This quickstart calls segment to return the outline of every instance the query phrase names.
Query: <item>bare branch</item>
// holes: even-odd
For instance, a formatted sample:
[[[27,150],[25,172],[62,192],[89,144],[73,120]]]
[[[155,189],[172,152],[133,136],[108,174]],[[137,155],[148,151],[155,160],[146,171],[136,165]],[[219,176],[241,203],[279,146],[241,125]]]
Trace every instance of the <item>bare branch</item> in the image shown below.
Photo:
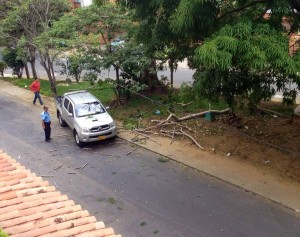
[[[134,130],[132,131],[139,135],[143,136],[156,143],[159,145],[160,145],[162,144],[157,141],[153,139],[149,136],[141,133],[142,132],[138,132]]]
[[[226,16],[231,14],[235,12],[238,12],[245,9],[257,4],[266,3],[269,1],[265,0],[255,0],[257,1],[250,2],[250,3],[243,6],[242,7],[231,10],[225,13],[219,17],[218,16],[218,20],[219,20],[225,17]]]

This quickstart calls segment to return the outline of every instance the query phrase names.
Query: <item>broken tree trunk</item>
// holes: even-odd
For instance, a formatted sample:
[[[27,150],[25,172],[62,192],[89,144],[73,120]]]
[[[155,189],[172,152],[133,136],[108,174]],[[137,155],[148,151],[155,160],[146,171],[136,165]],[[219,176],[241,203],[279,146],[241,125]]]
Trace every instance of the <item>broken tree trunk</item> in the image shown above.
[[[230,109],[228,108],[224,110],[210,110],[201,112],[194,114],[189,115],[179,118],[175,115],[173,114],[171,114],[174,119],[175,117],[175,120],[179,122],[194,118],[204,116],[206,115],[206,113],[210,112],[214,114],[221,114],[230,112]]]

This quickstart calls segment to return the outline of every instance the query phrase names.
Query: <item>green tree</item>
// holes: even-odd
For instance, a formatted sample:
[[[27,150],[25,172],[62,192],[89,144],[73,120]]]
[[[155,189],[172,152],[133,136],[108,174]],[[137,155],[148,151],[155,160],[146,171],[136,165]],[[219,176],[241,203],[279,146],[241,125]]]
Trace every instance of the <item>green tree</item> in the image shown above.
[[[4,76],[4,70],[8,67],[6,63],[1,60],[0,61],[0,74],[3,78]]]
[[[126,41],[125,45],[118,46],[114,46],[113,50],[106,54],[100,62],[101,67],[109,69],[112,65],[116,71],[116,94],[117,98],[121,98],[127,100],[130,98],[132,91],[136,92],[140,90],[144,89],[150,85],[143,83],[143,79],[144,71],[148,68],[151,63],[151,59],[144,55],[145,47],[141,44],[137,44],[133,41]]]
[[[16,50],[10,49],[5,49],[3,52],[3,60],[6,64],[8,67],[12,68],[13,72],[13,75],[17,75],[17,77],[21,78],[23,74],[24,65],[23,61],[19,59],[17,55]]]
[[[288,38],[272,28],[267,24],[254,24],[250,19],[239,19],[236,24],[225,26],[196,49],[195,60],[197,67],[196,81],[203,83],[202,90],[210,99],[217,98],[221,96],[225,98],[229,105],[233,108],[236,96],[241,96],[246,98],[249,107],[253,110],[260,100],[265,99],[269,99],[275,94],[274,86],[275,84],[278,90],[287,91],[289,83],[297,83],[299,63],[295,58],[290,57],[288,53]],[[289,98],[294,100],[295,98]]]
[[[25,47],[28,49],[28,53],[31,65],[32,65],[33,77],[37,77],[35,67],[36,56],[38,53],[40,62],[46,71],[50,82],[53,93],[56,94],[55,77],[53,67],[53,63],[56,53],[51,42],[51,39],[45,37],[50,29],[54,21],[61,17],[65,12],[69,10],[70,4],[68,0],[43,0],[7,1],[4,0],[3,3],[6,10],[5,14],[0,23],[1,35],[8,39],[14,39],[16,46],[20,48]],[[13,34],[13,32],[17,32],[17,34]]]
[[[20,5],[20,1],[18,0],[0,0],[0,45],[9,49],[14,50],[16,49],[16,52],[19,58],[24,62],[24,66],[27,78],[29,78],[30,77],[29,72],[27,65],[27,64],[30,60],[27,49],[26,47],[18,47],[18,42],[19,40],[22,36],[23,31],[21,27],[16,25],[16,28],[11,26],[15,23],[12,24],[11,20],[13,19],[13,23],[15,20],[8,15],[14,10],[16,6]],[[34,67],[31,71],[35,72]]]
[[[146,50],[144,52],[146,56],[152,59],[149,70],[145,70],[143,78],[147,85],[155,84],[159,84],[156,72],[166,63],[167,63],[170,69],[171,86],[173,87],[174,79],[173,75],[175,70],[177,69],[178,62],[189,56],[190,52],[190,41],[185,40],[178,32],[173,31],[170,24],[171,17],[177,10],[178,5],[180,1],[179,0],[173,1],[166,0],[158,1],[132,1],[119,1],[119,3],[135,9],[135,17],[139,22],[136,36],[136,40],[144,45]],[[157,66],[157,61],[161,62]]]
[[[153,39],[166,37],[165,44],[170,48],[175,45],[175,49],[181,49],[182,45],[172,43],[176,41],[176,37],[181,38],[176,42],[187,42],[189,49],[186,55],[190,60],[189,64],[197,71],[195,75],[196,81],[195,86],[212,100],[222,96],[233,107],[237,95],[245,97],[250,107],[255,107],[259,100],[271,97],[274,93],[274,85],[279,90],[283,91],[288,100],[295,98],[296,91],[290,91],[287,86],[291,83],[299,83],[297,70],[298,64],[297,57],[289,57],[288,52],[288,34],[299,28],[299,1],[288,0],[224,1],[214,1],[182,0],[177,1],[159,0],[142,1],[134,0],[128,0],[126,5],[135,9],[140,23],[140,29],[144,38],[143,42],[154,49],[162,50],[160,42],[157,42]],[[153,30],[164,22],[170,31],[160,31],[163,37],[154,37]],[[286,29],[282,25],[283,17],[289,20],[291,27]],[[168,14],[163,13],[168,5]],[[164,16],[160,23],[159,16]],[[167,38],[171,33],[174,37]]]
[[[65,41],[71,53],[83,55],[85,69],[93,72],[100,73],[102,69],[113,67],[116,72],[117,91],[121,91],[119,86],[121,82],[121,77],[129,80],[129,76],[135,81],[141,78],[141,71],[146,70],[145,64],[146,60],[142,57],[141,51],[137,54],[136,52],[143,46],[130,41],[132,33],[135,27],[128,12],[116,5],[106,3],[99,6],[93,4],[88,7],[77,9],[61,18],[59,21],[55,22],[51,31],[51,36],[57,40]],[[124,36],[125,43],[118,46],[114,40],[120,36]],[[130,68],[129,61],[133,62]],[[104,45],[99,45],[101,41]],[[136,68],[139,64],[139,69]],[[119,96],[121,93],[117,93]]]
[[[77,82],[79,82],[81,78],[81,75],[85,65],[85,58],[82,54],[78,53],[74,53],[67,57],[66,55],[65,60],[65,62],[59,62],[58,65],[60,65],[62,67],[61,74],[65,74],[69,79],[69,77],[73,77],[76,81]]]

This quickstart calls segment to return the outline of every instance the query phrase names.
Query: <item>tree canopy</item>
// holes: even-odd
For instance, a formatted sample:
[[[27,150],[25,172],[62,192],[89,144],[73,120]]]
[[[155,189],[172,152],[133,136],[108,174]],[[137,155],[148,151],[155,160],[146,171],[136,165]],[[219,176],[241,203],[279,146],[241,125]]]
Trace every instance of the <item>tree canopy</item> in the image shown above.
[[[40,64],[45,68],[54,94],[56,93],[55,78],[53,67],[53,57],[50,56],[51,44],[51,39],[42,37],[49,31],[54,21],[55,21],[71,8],[68,0],[28,0],[20,1],[16,0],[10,1],[2,0],[0,12],[2,17],[0,20],[0,34],[3,42],[7,41],[10,42],[10,47],[15,48],[27,48],[28,57],[32,67],[33,77],[36,78],[37,76],[35,68],[35,63],[37,52],[39,55]],[[25,51],[23,49],[22,53],[24,58]]]
[[[225,98],[229,105],[233,107],[236,97],[242,96],[247,102],[249,107],[253,108],[262,99],[269,99],[275,92],[275,88],[282,91],[286,102],[294,102],[297,92],[297,88],[289,88],[290,84],[296,84],[298,88],[300,84],[299,77],[299,58],[296,53],[293,57],[289,54],[289,35],[299,29],[299,19],[300,1],[286,0],[255,0],[231,1],[181,0],[172,1],[166,0],[156,0],[144,1],[134,0],[124,1],[119,1],[134,9],[136,18],[140,20],[141,41],[152,46],[152,50],[162,51],[162,43],[170,48],[175,47],[177,52],[184,47],[188,46],[185,56],[189,59],[189,65],[196,70],[195,77],[195,87],[200,88],[198,92],[212,100],[216,100],[221,97]],[[175,44],[174,42],[184,42],[184,44]],[[287,23],[286,28],[283,24],[283,20]]]
[[[52,65],[55,58],[62,51],[71,51],[81,56],[76,59],[76,74],[78,79],[78,70],[83,65],[80,60],[84,60],[84,67],[99,74],[102,68],[113,66],[116,70],[116,76],[119,84],[119,75],[151,86],[159,83],[156,73],[162,65],[168,64],[171,72],[171,84],[173,84],[173,73],[177,68],[178,62],[187,58],[190,67],[196,70],[194,86],[197,92],[211,100],[224,98],[232,108],[241,96],[250,108],[254,108],[261,99],[268,99],[278,90],[282,91],[286,102],[294,102],[300,84],[299,75],[299,52],[289,56],[289,38],[293,32],[297,32],[299,28],[300,0],[215,0],[211,1],[203,0],[118,0],[116,5],[108,3],[104,0],[95,1],[91,6],[69,11],[68,0],[27,0],[23,1],[15,0],[0,0],[2,4],[0,8],[0,22],[1,42],[5,45],[5,39],[10,39],[9,43],[12,48],[28,48],[28,54],[26,58],[26,51],[19,50],[20,58],[33,62],[37,51],[54,89],[55,85],[55,77]],[[113,41],[121,35],[125,37],[125,43],[118,47],[113,47]],[[289,88],[290,84],[297,85],[297,88]]]

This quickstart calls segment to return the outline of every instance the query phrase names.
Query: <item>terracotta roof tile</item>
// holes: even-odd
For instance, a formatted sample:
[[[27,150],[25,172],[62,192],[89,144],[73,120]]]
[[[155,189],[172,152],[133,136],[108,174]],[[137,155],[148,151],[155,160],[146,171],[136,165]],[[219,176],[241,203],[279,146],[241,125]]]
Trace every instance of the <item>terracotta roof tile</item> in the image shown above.
[[[19,203],[25,202],[30,202],[32,201],[42,199],[40,200],[45,200],[48,198],[62,197],[60,192],[52,192],[50,193],[43,193],[30,196],[24,197],[19,197],[17,198],[0,201],[0,208],[11,206],[11,205],[15,205]],[[0,200],[2,200],[1,198]]]
[[[75,205],[74,201],[68,199],[67,195],[63,195],[46,181],[32,173],[0,150],[0,227],[12,237],[65,237],[69,236],[76,237],[121,237],[121,235],[115,235],[113,228],[106,228],[103,222],[98,222],[94,216],[90,216],[87,210],[82,210],[81,205]]]

